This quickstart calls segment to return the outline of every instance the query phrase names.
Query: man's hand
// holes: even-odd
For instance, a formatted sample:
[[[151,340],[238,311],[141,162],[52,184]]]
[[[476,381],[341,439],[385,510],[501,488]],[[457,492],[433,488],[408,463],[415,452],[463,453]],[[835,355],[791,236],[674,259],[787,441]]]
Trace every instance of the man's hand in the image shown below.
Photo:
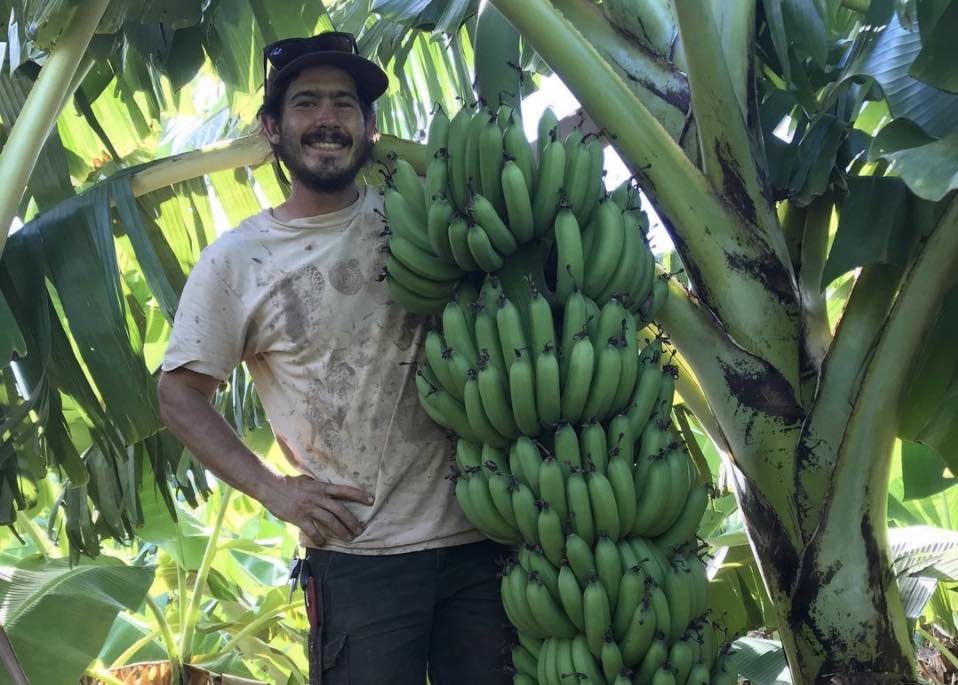
[[[280,476],[268,496],[261,498],[263,505],[277,517],[298,527],[313,544],[319,545],[329,538],[335,538],[344,541],[351,541],[362,532],[363,526],[349,510],[342,504],[341,500],[353,501],[368,506],[373,504],[374,498],[368,493],[350,486],[328,484],[306,476]]]

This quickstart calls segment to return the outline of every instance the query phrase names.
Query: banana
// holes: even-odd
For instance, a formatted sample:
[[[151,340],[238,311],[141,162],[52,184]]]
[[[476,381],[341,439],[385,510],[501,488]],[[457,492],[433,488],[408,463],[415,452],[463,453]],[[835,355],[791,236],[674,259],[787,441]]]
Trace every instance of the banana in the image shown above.
[[[543,427],[549,429],[559,422],[561,415],[561,399],[560,366],[553,347],[547,346],[536,356],[535,367],[536,405],[540,422]]]
[[[462,472],[466,472],[481,467],[482,462],[481,455],[481,449],[479,445],[473,442],[460,438],[457,442],[455,457],[456,466]]]
[[[584,224],[589,221],[600,198],[605,194],[604,178],[604,146],[602,140],[597,136],[587,143],[590,163],[588,173],[588,187],[584,195],[581,222]]]
[[[537,664],[537,684],[549,685],[549,676],[547,672],[547,665],[551,660],[551,656],[553,652],[555,643],[555,638],[549,637],[544,642]]]
[[[467,197],[476,192],[480,192],[481,186],[480,151],[480,143],[481,135],[487,124],[490,113],[488,109],[483,108],[480,104],[469,123],[466,139],[465,154],[465,176]]]
[[[557,138],[558,134],[559,121],[554,111],[548,106],[543,112],[537,124],[538,129],[537,134],[537,158],[541,161],[544,155],[544,149],[547,143]]]
[[[654,539],[654,543],[662,552],[667,554],[676,551],[694,539],[708,504],[709,498],[707,486],[699,483],[690,490],[679,515],[669,528]]]
[[[691,574],[690,585],[693,591],[692,602],[692,616],[697,617],[702,616],[706,610],[708,605],[708,590],[709,582],[705,563],[697,556],[693,553],[687,560],[688,567]]]
[[[579,583],[580,587],[584,589],[592,576],[596,574],[596,564],[591,545],[576,533],[572,532],[566,538],[566,557]]]
[[[708,670],[712,668],[716,660],[718,647],[716,642],[715,627],[711,620],[704,616],[700,623],[699,628],[701,646],[700,655],[703,662]]]
[[[488,481],[489,493],[496,510],[499,514],[513,529],[518,530],[518,526],[512,503],[512,480],[510,476],[503,472],[499,472],[489,476]]]
[[[596,207],[596,231],[594,247],[590,256],[589,269],[586,271],[582,289],[590,297],[597,297],[612,277],[625,245],[625,228],[622,213],[614,202],[604,197]]]
[[[513,161],[515,165],[522,175],[527,198],[535,186],[536,176],[536,170],[532,147],[526,137],[521,122],[512,121],[503,134],[503,150],[507,160]],[[505,191],[505,182],[503,186]]]
[[[555,566],[559,566],[564,556],[564,535],[562,531],[562,523],[558,513],[545,502],[541,502],[538,520],[538,531],[540,544],[547,559]]]
[[[642,306],[649,297],[654,283],[656,272],[655,258],[646,239],[642,240],[638,274],[629,293],[628,300],[630,310],[636,313],[640,312]]]
[[[624,634],[620,642],[623,658],[626,665],[631,668],[642,662],[652,644],[656,631],[656,617],[647,594],[639,601],[630,619]]]
[[[619,298],[612,298],[599,309],[599,314],[596,326],[596,332],[594,338],[598,344],[605,344],[622,337],[627,313]]]
[[[663,635],[659,632],[654,639],[638,667],[635,676],[635,681],[636,685],[653,685],[653,679],[668,657],[668,647]],[[656,682],[655,685],[665,685]],[[671,685],[675,685],[674,681]]]
[[[446,347],[445,341],[440,333],[435,330],[431,330],[427,333],[424,345],[426,357],[429,366],[434,372],[443,388],[459,401],[463,400],[458,384],[454,381],[448,358],[443,355],[443,351]]]
[[[455,260],[449,240],[449,226],[452,220],[453,208],[447,197],[443,194],[438,194],[430,204],[427,215],[427,232],[430,244],[434,252],[444,261],[449,264],[458,266]]]
[[[464,390],[464,402],[467,419],[473,434],[479,437],[480,441],[501,448],[507,447],[510,441],[496,430],[485,412],[475,371],[470,371]]]
[[[648,532],[648,536],[653,538],[665,532],[677,519],[681,513],[692,484],[690,468],[690,461],[683,449],[675,448],[668,451],[666,458],[670,472],[670,492],[666,500],[665,507],[661,510],[657,521]]]
[[[621,533],[621,526],[616,503],[611,485],[604,473],[596,471],[588,474],[586,480],[590,498],[594,522],[597,533],[604,533],[614,540],[618,540]]]
[[[667,364],[663,368],[663,378],[654,412],[663,422],[670,422],[671,412],[673,406],[675,382],[677,374],[677,367]]]
[[[475,325],[476,345],[480,353],[488,356],[490,364],[494,365],[502,376],[506,377],[508,373],[505,361],[502,356],[502,349],[495,317],[494,310],[491,312],[482,305],[476,315]]]
[[[595,362],[595,355],[592,343],[588,336],[581,333],[574,337],[574,342],[570,356],[568,374],[564,382],[561,401],[561,419],[566,422],[576,422],[580,421],[587,402],[592,381]]]
[[[479,361],[479,355],[474,336],[474,328],[470,327],[464,308],[457,302],[449,300],[442,312],[442,331],[446,341],[456,352],[464,356],[471,366],[475,367]]]
[[[519,244],[526,243],[534,237],[534,225],[530,192],[530,187],[525,180],[524,173],[515,161],[509,159],[504,163],[501,175],[501,181],[503,197],[509,229]]]
[[[609,632],[604,637],[600,655],[600,661],[602,665],[603,672],[608,682],[614,682],[619,673],[625,668],[621,650]]]
[[[710,673],[708,667],[701,661],[693,665],[686,681],[686,685],[708,685],[710,677]]]
[[[428,216],[431,205],[440,197],[446,197],[448,192],[448,162],[445,151],[432,157],[427,167],[424,187],[425,201],[425,207],[428,221]],[[452,210],[452,206],[450,202],[450,214]]]
[[[409,269],[390,254],[386,261],[386,272],[389,277],[411,293],[427,300],[433,300],[448,299],[455,290],[458,284],[457,280],[445,281],[434,281],[421,276]]]
[[[549,504],[553,511],[558,515],[560,522],[564,523],[568,518],[568,509],[565,488],[565,478],[562,468],[556,458],[551,455],[546,455],[539,465],[538,474],[538,483],[540,499]]]
[[[508,373],[511,405],[515,422],[522,434],[530,436],[538,435],[540,431],[540,421],[537,409],[536,396],[536,384],[532,362],[528,356],[521,355],[514,361]]]
[[[673,436],[667,424],[655,420],[648,423],[641,435],[638,444],[638,451],[636,455],[637,465],[637,475],[636,482],[639,487],[644,487],[644,479],[647,475],[647,465],[651,465],[652,457],[663,456],[666,450],[671,448]]]
[[[574,131],[565,142],[566,158],[566,166],[563,185],[567,201],[579,222],[585,223],[586,213],[586,197],[593,184],[589,176],[591,163],[590,154],[587,146],[570,140],[578,132]]]
[[[478,224],[469,224],[467,228],[467,244],[473,259],[482,271],[489,273],[497,271],[504,265],[504,258],[494,247],[486,231]]]
[[[645,535],[656,526],[661,511],[667,504],[667,500],[671,492],[671,475],[669,466],[665,457],[653,457],[644,483],[639,483],[637,487],[641,487],[634,524],[631,532],[635,535]]]
[[[668,661],[675,671],[675,681],[677,685],[685,685],[694,663],[695,657],[695,650],[690,642],[686,640],[680,640],[671,645]]]
[[[472,430],[462,405],[450,394],[437,386],[437,383],[430,383],[422,373],[417,372],[416,382],[421,405],[426,413],[435,421],[447,429],[472,442],[480,442],[479,436]]]
[[[469,227],[463,215],[453,216],[447,232],[447,237],[450,245],[450,249],[457,267],[463,271],[477,271],[480,267],[473,256],[468,240],[468,231]]]
[[[466,142],[469,125],[472,119],[472,114],[468,106],[463,106],[452,118],[449,125],[447,149],[449,160],[449,184],[452,202],[460,210],[465,207],[467,199],[466,166],[465,154],[467,146]]]
[[[556,644],[556,662],[559,680],[557,685],[577,685],[579,682],[576,671],[572,654],[572,650],[573,640],[566,638],[559,638]]]
[[[443,351],[443,356],[448,360],[448,368],[454,384],[456,391],[454,395],[463,397],[460,401],[464,403],[464,395],[465,387],[471,367],[465,356],[458,353],[452,348],[447,346]]]
[[[583,608],[583,597],[579,582],[568,561],[563,559],[560,564],[560,568],[558,576],[558,588],[560,596],[560,602],[566,614],[570,620],[580,632],[584,632],[585,628]]]
[[[570,423],[563,423],[557,429],[554,435],[554,451],[556,458],[562,466],[564,473],[568,474],[574,470],[579,471],[582,467],[582,460],[580,454],[579,440],[574,428]]]
[[[587,399],[581,413],[581,420],[602,420],[609,414],[621,374],[622,356],[617,342],[611,341],[600,348]]]
[[[587,317],[586,322],[586,330],[595,347],[599,346],[598,329],[598,323],[600,316],[600,309],[593,299],[587,296],[584,296]],[[601,340],[602,344],[607,343],[607,340]]]
[[[480,472],[473,475],[468,481],[469,495],[476,518],[473,522],[483,531],[495,539],[509,541],[507,544],[516,544],[521,541],[514,526],[510,525],[497,511],[490,495],[487,479]]]
[[[532,205],[535,232],[535,236],[541,236],[551,227],[558,211],[561,190],[565,174],[566,152],[563,144],[554,137],[546,144],[540,155],[537,180]]]
[[[632,677],[631,676],[632,674],[630,670],[626,669],[619,674],[614,681],[610,681],[610,685],[633,685]],[[519,685],[515,681],[513,685]]]
[[[487,234],[493,246],[499,254],[507,256],[512,254],[516,251],[518,244],[514,235],[502,220],[491,200],[480,194],[474,194],[469,207],[469,211],[475,222],[481,226]]]
[[[389,246],[391,252],[401,263],[414,272],[425,278],[435,281],[447,281],[457,279],[463,274],[457,266],[445,263],[431,252],[419,247],[402,236],[394,234],[390,237]]]
[[[521,436],[514,442],[512,447],[515,451],[520,472],[516,474],[532,491],[536,498],[540,498],[540,484],[539,479],[542,460],[537,446],[529,437]]]
[[[622,333],[621,360],[621,372],[619,382],[611,404],[611,411],[618,411],[626,407],[633,394],[638,377],[639,367],[639,353],[635,319],[631,312],[626,311]]]
[[[531,573],[534,572],[538,574],[541,580],[555,601],[559,602],[558,579],[558,569],[547,559],[539,545],[531,546],[527,551],[527,562]]]
[[[544,671],[545,683],[552,685],[559,685],[558,658],[558,651],[559,653],[562,638],[551,638],[549,648],[546,652],[545,658]]]
[[[479,146],[479,165],[480,169],[479,188],[495,209],[500,215],[505,216],[505,206],[501,181],[501,174],[503,166],[503,134],[495,118],[490,118],[480,133]]]
[[[677,685],[674,669],[670,666],[666,660],[653,675],[651,681],[651,685]]]
[[[621,532],[629,532],[633,528],[637,509],[637,503],[635,485],[633,477],[633,470],[630,464],[631,459],[627,459],[620,456],[613,456],[606,469],[606,473],[618,512],[618,516]]]
[[[642,600],[645,590],[646,574],[636,565],[625,570],[621,578],[618,595],[618,601],[614,604],[612,625],[614,638],[621,642],[625,637],[631,624],[634,615]]]
[[[580,451],[584,465],[600,473],[605,473],[608,459],[608,448],[605,430],[597,420],[592,420],[580,429]]]
[[[628,178],[617,187],[610,193],[610,199],[614,202],[624,211],[632,208],[636,191],[632,178]]]
[[[610,462],[616,459],[620,459],[631,468],[634,462],[634,449],[635,437],[632,431],[631,424],[626,414],[617,414],[610,420],[607,430],[607,443]]]
[[[567,206],[559,209],[554,225],[555,239],[557,257],[556,274],[556,296],[560,302],[565,302],[576,288],[582,288],[585,266],[582,243],[582,238],[578,223],[572,211]]]
[[[509,298],[504,296],[499,299],[496,317],[502,349],[502,353],[508,370],[516,359],[518,351],[528,355],[528,344],[523,320],[518,308]]]
[[[623,568],[617,545],[612,539],[605,535],[600,535],[595,550],[596,567],[598,579],[605,589],[611,611],[617,606],[621,581],[623,574]]]
[[[667,637],[672,625],[671,609],[664,589],[653,581],[650,583],[649,592],[653,611],[656,616],[656,621],[657,629],[662,635],[662,639],[667,641]]]
[[[512,662],[518,673],[530,677],[535,677],[536,673],[537,661],[533,655],[521,645],[514,645],[511,650]]]
[[[691,575],[683,561],[678,557],[670,568],[665,579],[665,584],[664,588],[669,606],[671,622],[667,632],[669,644],[676,642],[689,625],[692,617],[692,594],[690,585]]]
[[[577,634],[576,628],[550,593],[537,572],[531,572],[529,576],[529,581],[526,588],[526,594],[529,606],[536,621],[550,636],[571,638]]]
[[[517,635],[518,643],[522,645],[533,657],[538,658],[543,642],[543,640],[533,637],[522,631],[517,631]]]
[[[651,415],[657,400],[664,379],[664,375],[658,363],[659,354],[654,349],[662,344],[657,341],[644,350],[639,362],[640,368],[634,391],[627,412],[634,435],[638,436],[642,434]],[[653,349],[652,353],[648,355],[645,354],[647,349]]]
[[[434,158],[440,150],[447,150],[450,120],[440,103],[436,102],[429,125],[427,137],[427,151],[429,158]]]
[[[531,348],[533,357],[537,358],[548,347],[554,349],[556,345],[556,334],[552,308],[549,302],[530,281],[529,319],[530,339]]]
[[[408,205],[421,230],[426,225],[426,204],[423,184],[412,165],[405,158],[393,157],[393,168],[390,179],[395,189]],[[387,206],[386,210],[387,218],[391,215]],[[386,196],[390,194],[387,189]]]
[[[578,680],[579,683],[591,683],[601,685],[607,685],[604,677],[589,648],[588,640],[585,635],[578,633],[573,639],[572,651],[574,667],[577,673],[583,674],[587,677]]]
[[[611,297],[615,296],[626,299],[635,286],[635,280],[641,276],[640,270],[643,266],[642,253],[644,247],[638,225],[634,218],[628,213],[623,213],[623,249],[612,272],[610,279],[597,295],[596,300],[601,304]]]
[[[583,609],[586,638],[590,652],[597,658],[601,658],[601,651],[605,633],[611,625],[611,611],[609,598],[603,585],[598,578],[593,577],[583,592]]]
[[[479,396],[482,400],[482,407],[497,433],[511,439],[519,438],[520,433],[519,428],[512,416],[512,408],[509,399],[509,390],[508,379],[504,378],[494,364],[490,364],[488,356],[479,358],[479,372],[476,377],[479,387]]]
[[[665,577],[669,565],[665,558],[657,548],[644,538],[636,536],[629,540],[638,561],[648,576],[659,585],[664,585]]]
[[[502,579],[502,594],[504,598],[508,595],[508,600],[516,619],[520,621],[519,627],[523,632],[536,639],[544,639],[549,635],[536,621],[529,607],[526,592],[528,582],[527,573],[520,565],[514,565]]]
[[[567,501],[569,508],[571,529],[591,547],[595,542],[595,527],[587,484],[581,472],[571,472],[566,480]]]
[[[663,274],[656,277],[652,286],[651,293],[642,306],[641,310],[644,321],[651,321],[655,319],[667,300],[668,294],[668,275]]]
[[[563,302],[561,338],[559,353],[560,369],[562,381],[565,382],[575,336],[585,330],[587,323],[587,310],[584,295],[577,289]]]
[[[525,542],[530,545],[538,544],[538,513],[533,492],[526,484],[516,480],[512,496],[513,507],[518,528]]]

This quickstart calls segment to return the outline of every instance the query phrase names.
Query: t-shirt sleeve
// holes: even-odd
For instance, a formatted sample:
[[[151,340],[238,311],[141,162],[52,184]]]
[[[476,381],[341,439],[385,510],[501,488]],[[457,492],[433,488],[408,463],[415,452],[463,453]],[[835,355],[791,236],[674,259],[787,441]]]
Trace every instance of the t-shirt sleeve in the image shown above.
[[[161,367],[163,371],[170,371],[181,367],[225,381],[242,359],[249,316],[244,310],[242,292],[238,278],[230,271],[228,258],[214,248],[216,243],[202,253],[201,257],[191,272],[180,298],[175,316],[169,344]]]

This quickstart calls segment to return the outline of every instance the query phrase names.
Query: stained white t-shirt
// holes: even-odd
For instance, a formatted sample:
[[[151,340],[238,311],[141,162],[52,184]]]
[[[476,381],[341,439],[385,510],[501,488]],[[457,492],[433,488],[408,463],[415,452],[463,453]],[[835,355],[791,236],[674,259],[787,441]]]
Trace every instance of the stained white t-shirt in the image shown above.
[[[477,541],[484,537],[465,519],[449,481],[451,442],[419,406],[414,374],[425,334],[424,320],[392,300],[386,282],[378,280],[388,253],[382,220],[376,213],[383,204],[376,191],[362,186],[358,200],[346,209],[324,215],[281,223],[268,209],[243,221],[204,249],[183,290],[162,369],[166,371],[183,367],[224,381],[241,361],[246,361],[275,436],[286,454],[300,471],[325,482],[350,485],[375,495],[373,507],[347,501],[343,503],[367,527],[353,542],[329,539],[322,548],[361,554],[400,553]]]

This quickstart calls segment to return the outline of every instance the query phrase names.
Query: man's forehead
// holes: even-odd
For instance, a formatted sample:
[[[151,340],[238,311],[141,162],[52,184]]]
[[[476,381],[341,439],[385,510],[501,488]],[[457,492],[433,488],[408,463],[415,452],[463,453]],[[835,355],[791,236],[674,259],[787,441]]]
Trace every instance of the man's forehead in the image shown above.
[[[307,90],[325,92],[334,92],[347,91],[358,96],[358,89],[355,81],[352,76],[340,68],[324,65],[308,67],[294,78],[287,90],[287,97],[293,97],[298,91]]]

